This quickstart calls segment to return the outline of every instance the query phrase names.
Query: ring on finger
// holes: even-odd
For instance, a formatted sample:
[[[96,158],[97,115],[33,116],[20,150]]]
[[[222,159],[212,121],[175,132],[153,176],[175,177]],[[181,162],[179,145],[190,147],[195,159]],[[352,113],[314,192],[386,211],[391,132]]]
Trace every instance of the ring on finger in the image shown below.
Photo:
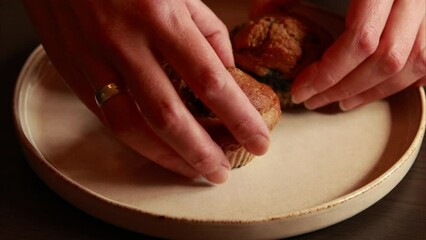
[[[115,96],[122,93],[127,92],[128,92],[128,89],[122,87],[114,83],[110,83],[102,87],[98,90],[96,91],[95,96],[96,103],[97,103],[99,107],[103,107],[102,106],[106,101]]]

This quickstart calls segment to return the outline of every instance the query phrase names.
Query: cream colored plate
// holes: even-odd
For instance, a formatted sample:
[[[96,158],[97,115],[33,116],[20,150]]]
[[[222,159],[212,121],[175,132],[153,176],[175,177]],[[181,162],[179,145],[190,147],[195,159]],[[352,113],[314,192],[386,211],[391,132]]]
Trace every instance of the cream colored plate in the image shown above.
[[[287,237],[319,229],[349,218],[370,206],[387,194],[404,176],[416,158],[425,129],[425,96],[422,89],[408,89],[385,101],[380,101],[350,112],[325,111],[319,112],[310,111],[286,112],[272,134],[272,146],[265,156],[257,158],[247,166],[233,171],[230,180],[223,185],[213,186],[200,182],[192,182],[161,169],[119,143],[105,130],[94,116],[64,86],[41,47],[30,56],[20,75],[16,88],[14,105],[17,128],[30,164],[38,175],[55,191],[71,203],[94,216],[119,226],[146,234],[169,238],[224,239],[250,239]]]

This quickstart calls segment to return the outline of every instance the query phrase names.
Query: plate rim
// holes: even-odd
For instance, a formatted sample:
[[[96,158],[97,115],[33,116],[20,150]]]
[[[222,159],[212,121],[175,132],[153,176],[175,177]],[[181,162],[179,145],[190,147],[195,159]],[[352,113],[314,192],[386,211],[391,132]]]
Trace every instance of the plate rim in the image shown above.
[[[25,83],[27,74],[36,66],[43,61],[43,57],[47,57],[41,44],[35,48],[26,61],[18,77],[15,88],[13,102],[13,108],[15,127],[17,131],[20,142],[26,153],[27,162],[34,168],[34,164],[31,159],[35,158],[40,163],[41,163],[62,180],[81,191],[100,201],[110,204],[128,211],[139,213],[148,216],[146,217],[162,218],[173,221],[192,223],[215,224],[252,224],[293,219],[314,214],[318,214],[337,207],[358,198],[364,194],[369,192],[386,182],[393,174],[410,160],[414,161],[413,155],[417,154],[425,133],[426,123],[426,101],[424,88],[420,87],[415,91],[420,102],[421,110],[419,125],[412,141],[402,156],[390,167],[379,176],[361,187],[342,196],[327,202],[304,209],[287,212],[273,216],[260,217],[255,219],[230,220],[214,219],[196,219],[181,217],[165,216],[146,211],[117,201],[101,195],[77,183],[53,166],[33,144],[25,133],[22,124],[22,117],[19,111],[19,105],[21,98],[23,84]],[[382,198],[378,198],[373,204]],[[52,185],[47,184],[50,188]],[[46,182],[46,179],[41,179]],[[64,197],[68,201],[70,200]]]

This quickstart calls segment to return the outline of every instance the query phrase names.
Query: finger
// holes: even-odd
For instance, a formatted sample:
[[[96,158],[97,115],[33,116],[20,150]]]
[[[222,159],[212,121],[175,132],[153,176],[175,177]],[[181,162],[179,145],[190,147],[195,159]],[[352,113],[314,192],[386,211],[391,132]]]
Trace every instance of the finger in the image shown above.
[[[94,112],[115,135],[123,142],[131,147],[140,154],[146,157],[160,165],[176,173],[192,178],[198,177],[200,175],[175,152],[155,135],[150,128],[142,118],[137,107],[130,94],[126,92],[113,97],[105,102],[100,109],[97,105],[94,107]],[[69,84],[75,93],[80,93],[80,96],[85,103],[91,106],[95,104],[94,95],[97,90],[110,83],[121,84],[120,77],[115,69],[102,59],[95,55],[82,39],[78,37],[81,33],[71,12],[66,10],[63,6],[52,5],[55,7],[56,22],[60,27],[60,33],[63,39],[65,47],[62,52],[68,58],[68,62],[74,63],[78,62],[76,72],[82,73],[78,79],[69,79]]]
[[[314,109],[328,104],[337,101],[352,97],[377,85],[399,72],[405,65],[417,36],[421,22],[424,16],[424,12],[417,9],[425,9],[425,4],[420,1],[401,0],[395,2],[391,13],[389,17],[376,52],[362,63],[353,71],[332,87],[312,97],[305,102],[305,106],[310,109]],[[410,23],[409,27],[406,22]]]
[[[194,92],[203,102],[227,127],[239,143],[241,143],[249,152],[259,155],[265,153],[269,144],[269,131],[260,115],[233,79],[229,72],[224,67],[217,55],[210,46],[191,18],[191,14],[183,10],[179,13],[180,18],[180,22],[172,24],[172,29],[167,29],[162,33],[164,36],[156,42],[160,52],[171,64]]]
[[[229,162],[220,148],[210,137],[207,133],[196,121],[183,104],[171,83],[158,63],[150,50],[142,46],[136,53],[134,49],[126,54],[125,64],[123,64],[121,71],[132,94],[137,103],[143,117],[153,131],[176,152],[201,174],[210,181],[217,183],[223,182],[228,178],[230,166]],[[140,56],[144,56],[142,62]]]
[[[232,46],[230,40],[228,31],[226,27],[222,21],[202,2],[198,0],[191,0],[187,2],[187,6],[192,15],[191,15],[193,20],[204,37],[205,37],[212,47],[225,66],[234,66],[234,60],[232,52]]]
[[[191,178],[197,178],[200,174],[169,146],[156,135],[142,117],[136,104],[132,96],[128,91],[121,94],[114,96],[99,107],[101,111],[101,119],[104,123],[121,141],[125,143],[137,152],[163,167],[181,175]],[[109,66],[100,61],[90,60],[88,56],[84,62],[84,68],[85,76],[88,77],[94,89],[100,89],[104,86],[111,83],[121,84],[120,76],[114,71],[108,68]],[[80,89],[85,87],[89,87],[86,82],[85,86],[76,86]],[[93,96],[86,96],[93,99]]]
[[[379,41],[392,7],[393,1],[389,0],[379,1],[359,0],[361,1],[351,1],[347,17],[346,29],[343,33],[329,49],[324,54],[321,60],[307,67],[296,79],[292,88],[292,100],[296,103],[300,103],[305,101],[315,95],[331,87],[356,68],[361,63],[376,51]]]
[[[132,6],[136,9],[131,12],[146,12],[146,15],[135,14],[128,17],[139,24],[123,24],[123,22],[111,22],[116,31],[112,32],[107,29],[96,29],[106,25],[105,21],[111,20],[108,15],[103,17],[102,13],[92,16],[74,9],[79,18],[85,20],[80,22],[81,28],[85,27],[84,22],[95,23],[89,28],[95,28],[90,31],[95,33],[94,39],[105,39],[108,53],[107,57],[116,67],[126,85],[129,89],[141,113],[143,119],[157,136],[165,143],[172,148],[175,152],[208,180],[215,183],[220,183],[225,181],[229,175],[230,164],[219,147],[196,121],[184,106],[154,55],[152,40],[153,36],[164,37],[159,31],[171,22],[161,21],[165,19],[174,21],[169,13],[175,11],[175,6],[182,2],[174,2],[170,4],[160,5],[160,2],[148,1],[141,1]],[[141,32],[140,23],[144,26]],[[112,2],[120,5],[122,2]],[[96,47],[101,52],[103,48]],[[174,18],[179,19],[179,15]]]
[[[113,97],[102,105],[103,114],[107,122],[107,125],[118,138],[142,155],[161,166],[178,174],[191,178],[196,178],[201,175],[170,147],[155,134],[140,115],[138,108],[130,94],[124,93]]]
[[[387,97],[415,83],[416,86],[421,86],[421,83],[425,81],[426,69],[426,22],[424,18],[412,50],[405,66],[398,74],[370,89],[360,94],[340,102],[340,106],[342,110],[349,110],[371,102],[377,100]]]

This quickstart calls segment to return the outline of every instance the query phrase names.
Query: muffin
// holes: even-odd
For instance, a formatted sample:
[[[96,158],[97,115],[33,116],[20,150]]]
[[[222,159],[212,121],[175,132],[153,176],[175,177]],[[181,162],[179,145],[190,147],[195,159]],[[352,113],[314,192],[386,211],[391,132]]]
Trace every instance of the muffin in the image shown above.
[[[203,126],[213,139],[222,149],[229,161],[232,168],[238,168],[243,166],[250,162],[254,157],[254,155],[245,150],[243,146],[239,144],[225,126],[197,97],[190,89],[183,80],[178,77],[170,68],[167,72],[174,86],[183,102],[199,123]],[[228,70],[236,82],[256,109],[261,115],[269,129],[271,131],[278,122],[281,115],[281,111],[278,97],[268,85],[261,83],[239,69],[231,66]]]
[[[278,95],[283,109],[295,106],[292,102],[290,93],[291,85],[296,75],[307,65],[320,58],[324,51],[332,43],[332,38],[330,34],[323,29],[307,19],[297,15],[277,15],[265,16],[252,20],[237,27],[231,32],[231,40],[233,48],[235,60],[237,66],[254,77],[259,81],[270,85]]]

